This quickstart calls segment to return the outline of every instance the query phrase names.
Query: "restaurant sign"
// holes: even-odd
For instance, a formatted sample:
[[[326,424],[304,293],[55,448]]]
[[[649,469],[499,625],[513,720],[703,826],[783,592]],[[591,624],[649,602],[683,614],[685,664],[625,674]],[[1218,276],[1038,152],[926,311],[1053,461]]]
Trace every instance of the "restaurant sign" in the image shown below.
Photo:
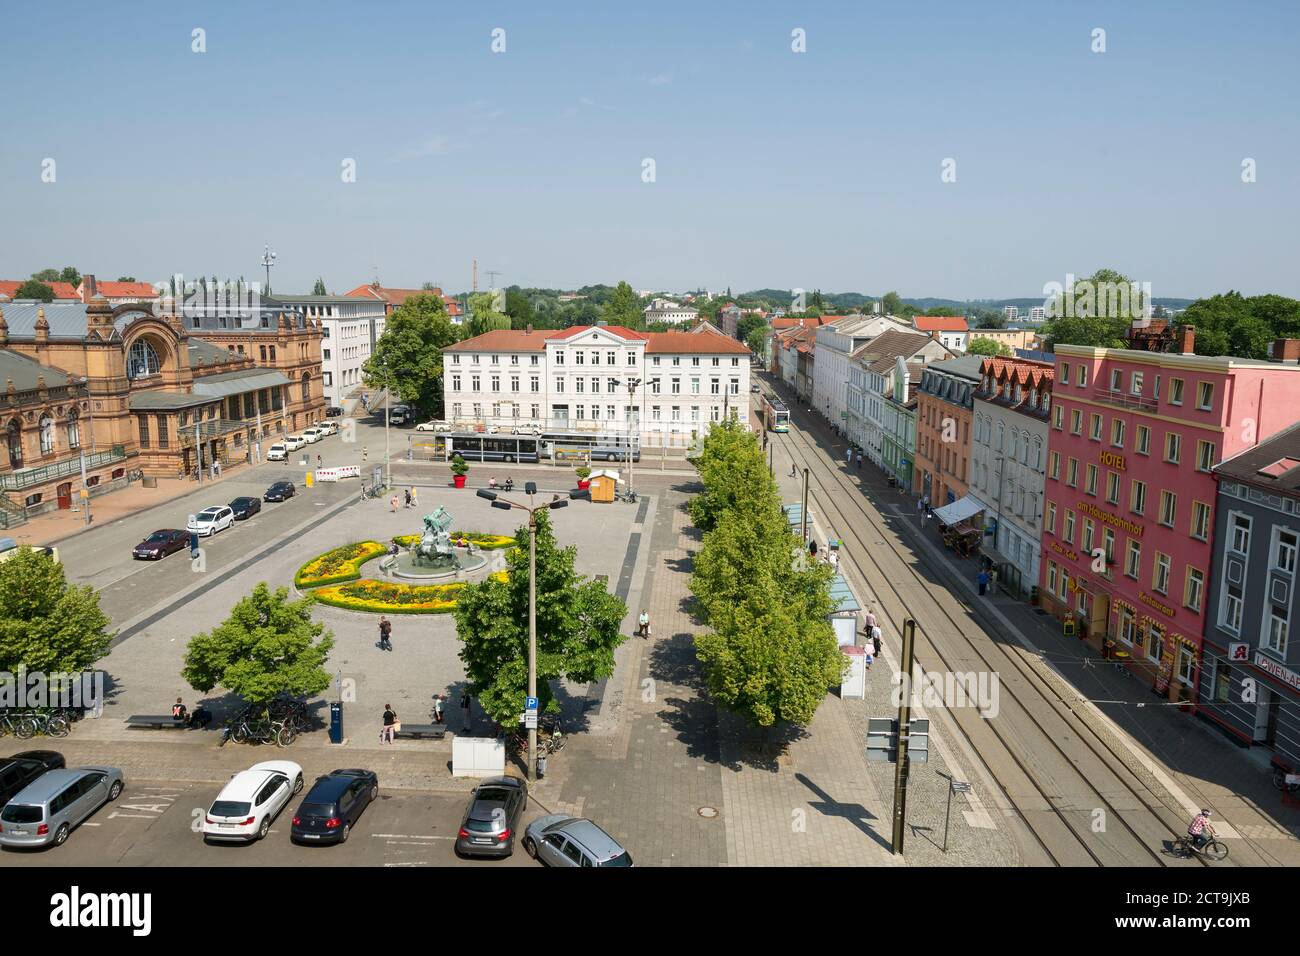
[[[1139,600],[1144,604],[1157,610],[1171,618],[1176,617],[1176,610],[1172,607],[1163,603],[1151,595],[1144,592],[1139,592]]]

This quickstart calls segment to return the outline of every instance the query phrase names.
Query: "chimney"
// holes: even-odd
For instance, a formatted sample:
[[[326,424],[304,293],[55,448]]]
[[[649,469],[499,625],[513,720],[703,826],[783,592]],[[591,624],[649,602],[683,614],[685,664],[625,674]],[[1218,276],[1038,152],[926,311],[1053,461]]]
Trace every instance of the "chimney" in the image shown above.
[[[607,320],[600,319],[596,322],[598,327],[606,327],[608,324]]]
[[[931,338],[936,341],[940,341],[940,330],[934,330],[929,333]]]
[[[1184,355],[1189,355],[1194,354],[1195,332],[1194,326],[1181,326],[1178,330],[1176,341],[1176,350]]]
[[[1272,361],[1288,364],[1300,364],[1300,339],[1277,339],[1272,344],[1271,355]]]
[[[83,289],[82,302],[88,302],[97,294],[97,284],[94,275],[88,274],[82,276]]]
[[[533,331],[533,326],[531,323],[527,323],[525,331],[525,334],[531,335]]]

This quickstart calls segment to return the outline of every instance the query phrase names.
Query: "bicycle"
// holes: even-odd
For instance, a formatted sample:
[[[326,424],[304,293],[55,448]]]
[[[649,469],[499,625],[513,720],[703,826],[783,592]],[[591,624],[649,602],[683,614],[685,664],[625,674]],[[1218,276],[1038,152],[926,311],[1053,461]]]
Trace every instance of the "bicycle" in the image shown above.
[[[0,736],[11,734],[20,739],[29,739],[35,735],[37,728],[35,723],[26,713],[16,713],[12,711],[6,711],[0,718]]]
[[[1293,783],[1288,783],[1286,779],[1288,775],[1292,774],[1292,771],[1285,767],[1274,764],[1272,772],[1272,783],[1276,790],[1294,793],[1300,790],[1300,775],[1297,775],[1297,782]]]
[[[1221,861],[1227,858],[1229,852],[1228,847],[1217,839],[1211,830],[1211,839],[1199,848],[1195,845],[1190,837],[1184,836],[1175,841],[1175,849],[1185,856],[1198,855],[1209,861]]]
[[[25,715],[32,725],[36,733],[59,738],[68,736],[70,732],[70,722],[62,713],[56,712],[31,711]]]
[[[127,478],[128,482],[139,481],[143,479],[143,473],[141,469],[133,469],[127,473]]]

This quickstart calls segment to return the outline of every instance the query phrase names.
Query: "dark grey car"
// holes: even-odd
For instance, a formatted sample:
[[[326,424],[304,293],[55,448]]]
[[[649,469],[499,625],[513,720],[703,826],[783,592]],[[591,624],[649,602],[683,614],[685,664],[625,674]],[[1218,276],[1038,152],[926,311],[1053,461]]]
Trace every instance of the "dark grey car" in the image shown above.
[[[458,854],[473,856],[507,857],[512,853],[519,819],[528,802],[527,783],[519,778],[503,776],[483,780],[474,790],[458,832],[455,849]]]
[[[592,821],[559,814],[552,814],[538,818],[528,825],[523,841],[523,847],[528,854],[549,866],[568,867],[631,867],[633,863],[631,856],[622,846]]]

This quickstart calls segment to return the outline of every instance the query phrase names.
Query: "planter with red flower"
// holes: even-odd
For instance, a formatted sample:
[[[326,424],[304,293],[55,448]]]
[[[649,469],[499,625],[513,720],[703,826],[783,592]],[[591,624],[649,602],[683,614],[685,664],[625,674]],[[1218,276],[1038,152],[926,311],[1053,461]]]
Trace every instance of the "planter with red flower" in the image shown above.
[[[591,473],[591,468],[584,466],[580,466],[575,469],[575,473],[578,479],[577,486],[579,490],[584,490],[589,488],[590,484],[589,477]]]

